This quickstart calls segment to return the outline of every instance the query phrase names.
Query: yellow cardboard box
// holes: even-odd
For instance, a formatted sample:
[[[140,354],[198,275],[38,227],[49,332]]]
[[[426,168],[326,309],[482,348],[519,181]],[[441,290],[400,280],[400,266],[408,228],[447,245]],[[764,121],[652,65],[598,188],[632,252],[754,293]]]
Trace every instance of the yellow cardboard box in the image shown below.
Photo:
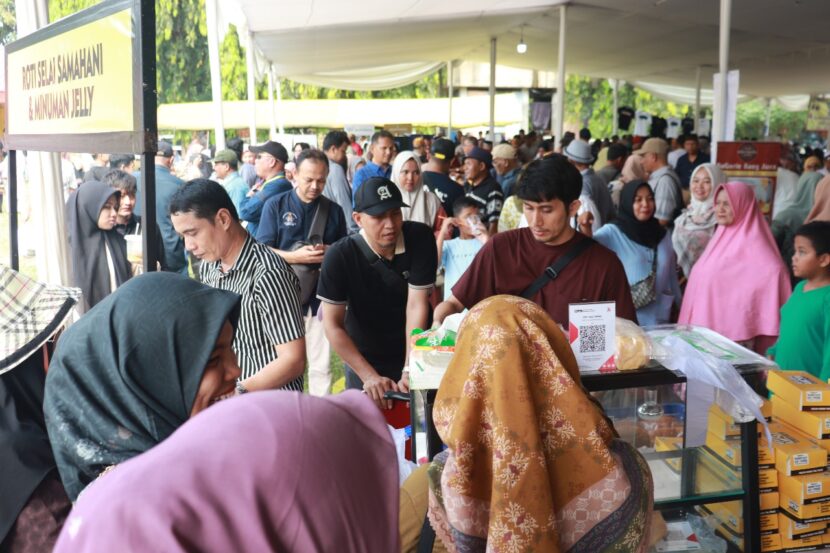
[[[741,473],[722,462],[705,449],[702,448],[697,451],[697,461],[695,465],[695,481],[696,493],[713,493],[736,490],[741,490],[743,486]]]
[[[724,440],[707,431],[705,445],[715,456],[735,470],[740,470],[742,461],[741,454],[741,445],[740,441],[728,440]],[[759,468],[771,468],[775,466],[776,461],[774,456],[767,446],[766,439],[760,439],[758,445],[758,460]]]
[[[783,513],[787,514],[796,521],[803,523],[830,521],[830,502],[821,502],[809,504],[801,504],[796,500],[779,491],[779,505]]]
[[[770,426],[775,454],[775,466],[778,471],[786,475],[808,474],[818,472],[823,472],[827,464],[828,451],[822,448],[813,441],[802,434],[780,424],[772,423]]]
[[[799,503],[803,505],[825,501],[830,501],[830,470],[818,473],[793,476],[779,475],[778,482],[780,492],[785,494]]]
[[[714,402],[710,407],[708,421],[708,431],[723,440],[740,439],[741,430],[739,424],[716,404]],[[764,400],[760,411],[767,421],[771,420],[772,414],[772,405],[768,400]],[[762,427],[758,423],[758,433],[762,435]]]
[[[775,395],[799,409],[808,411],[813,410],[830,410],[830,384],[826,383],[804,371],[792,371],[768,370],[767,388]]]
[[[759,493],[759,502],[761,514],[767,514],[778,513],[779,507],[779,492],[773,491],[774,492]]]
[[[742,512],[742,502],[738,501],[730,501],[721,503],[707,504],[706,509],[717,517],[720,522],[728,527],[733,532],[739,535],[743,534],[744,528]],[[770,513],[760,515],[761,532],[776,532],[779,527],[778,513]]]
[[[683,437],[676,437],[656,436],[654,443],[655,451],[660,452],[680,451],[683,446]],[[680,456],[676,457],[663,458],[665,462],[674,472],[679,473],[682,465],[682,460]]]
[[[779,485],[778,471],[774,468],[770,469],[759,469],[759,492],[762,493],[773,491],[778,489]]]
[[[761,536],[761,549],[762,553],[777,553],[781,548],[781,537],[779,533],[770,534]]]
[[[781,535],[781,553],[785,553],[807,551],[815,550],[821,548],[822,544],[822,536],[815,536],[798,539],[789,539],[783,535]]]
[[[800,523],[783,514],[777,515],[779,520],[778,525],[778,532],[786,539],[791,540],[814,536],[819,536],[823,537],[827,529],[828,522]]]
[[[830,439],[830,411],[801,411],[791,404],[786,402],[780,396],[773,396],[771,401],[774,417],[795,428],[809,437],[819,440],[826,440]]]

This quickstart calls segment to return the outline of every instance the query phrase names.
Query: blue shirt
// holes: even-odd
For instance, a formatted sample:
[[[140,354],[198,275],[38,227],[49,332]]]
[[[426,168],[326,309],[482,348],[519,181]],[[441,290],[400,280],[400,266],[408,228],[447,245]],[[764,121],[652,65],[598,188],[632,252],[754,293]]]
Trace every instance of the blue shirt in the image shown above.
[[[496,178],[502,188],[505,198],[507,198],[515,192],[513,189],[514,185],[517,180],[520,170],[519,166],[502,175],[497,175]]]
[[[676,255],[672,247],[671,232],[667,232],[656,248],[657,261],[656,272],[656,300],[636,311],[640,326],[650,326],[670,323],[672,304],[680,305],[681,297],[676,268]],[[616,253],[623,265],[628,283],[632,285],[648,277],[653,266],[655,250],[634,242],[625,235],[616,224],[606,224],[592,236],[596,241]]]
[[[240,219],[248,222],[247,230],[253,236],[257,236],[257,229],[261,216],[264,205],[269,198],[292,190],[293,186],[285,177],[284,173],[280,173],[264,183],[262,189],[252,196],[246,198],[242,201],[239,213]]]
[[[249,187],[239,174],[239,173],[234,170],[222,184],[230,197],[232,202],[236,208],[238,214],[241,208],[241,205],[249,190]]]
[[[447,300],[452,293],[452,288],[468,268],[479,251],[485,245],[476,238],[468,239],[455,238],[444,242],[442,252],[442,264],[445,270],[444,285],[444,300]]]
[[[168,271],[187,274],[187,261],[183,239],[175,232],[168,210],[169,202],[173,195],[184,182],[179,178],[172,174],[168,168],[160,165],[154,165],[156,204],[156,221],[161,233],[164,247],[164,251],[158,253],[164,257]],[[134,211],[135,216],[141,216],[141,174],[139,170],[134,175],[139,184],[136,196],[136,205]]]
[[[256,236],[257,241],[270,247],[285,251],[291,251],[296,243],[307,240],[315,213],[321,203],[318,199],[309,203],[301,201],[295,189],[291,191],[272,197],[265,203]],[[324,244],[331,245],[347,235],[345,216],[341,207],[332,200],[322,238]],[[315,291],[309,304],[314,315],[321,301],[316,296]]]
[[[370,178],[375,177],[381,177],[390,178],[391,174],[391,166],[389,166],[385,169],[383,169],[378,165],[372,162],[368,162],[356,172],[352,184],[353,196],[363,183]]]

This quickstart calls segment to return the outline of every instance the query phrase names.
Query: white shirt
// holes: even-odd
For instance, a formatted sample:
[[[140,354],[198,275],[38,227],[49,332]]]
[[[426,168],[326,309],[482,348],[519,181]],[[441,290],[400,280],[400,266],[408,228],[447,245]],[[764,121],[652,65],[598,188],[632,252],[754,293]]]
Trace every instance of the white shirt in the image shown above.
[[[667,160],[670,166],[675,169],[678,161],[686,152],[683,148],[679,148],[670,152],[669,152],[667,156]]]
[[[681,119],[674,117],[669,117],[667,120],[667,128],[666,135],[668,139],[677,138],[680,134],[681,128]]]
[[[652,115],[647,112],[637,110],[635,117],[635,125],[633,135],[636,136],[648,136],[652,121]]]

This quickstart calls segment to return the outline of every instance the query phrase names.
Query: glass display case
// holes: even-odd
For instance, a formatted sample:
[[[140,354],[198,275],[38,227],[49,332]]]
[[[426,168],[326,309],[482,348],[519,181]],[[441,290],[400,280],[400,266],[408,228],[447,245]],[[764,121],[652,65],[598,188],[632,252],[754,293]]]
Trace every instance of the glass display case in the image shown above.
[[[659,365],[653,364],[647,368],[615,373],[590,373],[582,375],[582,384],[602,405],[621,437],[639,449],[650,466],[653,475],[655,508],[662,512],[672,529],[682,528],[687,518],[697,523],[704,519],[728,543],[726,551],[761,551],[761,520],[759,494],[758,434],[755,422],[740,424],[740,436],[732,440],[730,452],[724,453],[708,446],[687,447],[685,441],[686,405],[682,397],[685,378]],[[435,399],[436,390],[411,391],[413,443],[413,459],[423,463],[444,448],[432,422],[432,405]],[[762,378],[767,367],[760,365],[741,365],[736,368],[753,388],[763,393]],[[680,547],[663,551],[703,551],[708,549],[684,549]]]

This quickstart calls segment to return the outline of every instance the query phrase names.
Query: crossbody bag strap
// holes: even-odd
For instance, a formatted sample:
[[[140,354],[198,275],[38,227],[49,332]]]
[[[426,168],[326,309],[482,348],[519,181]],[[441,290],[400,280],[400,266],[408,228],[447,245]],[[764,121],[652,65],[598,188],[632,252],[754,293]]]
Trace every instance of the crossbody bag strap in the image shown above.
[[[522,292],[521,297],[527,299],[531,299],[545,286],[550,282],[556,279],[567,266],[582,253],[595,243],[593,239],[586,237],[576,244],[569,250],[552,264],[546,268],[542,274],[527,288]]]
[[[312,219],[312,221],[306,241],[310,241],[311,237],[318,236],[322,240],[330,209],[330,200],[321,195],[319,199],[319,204]]]

